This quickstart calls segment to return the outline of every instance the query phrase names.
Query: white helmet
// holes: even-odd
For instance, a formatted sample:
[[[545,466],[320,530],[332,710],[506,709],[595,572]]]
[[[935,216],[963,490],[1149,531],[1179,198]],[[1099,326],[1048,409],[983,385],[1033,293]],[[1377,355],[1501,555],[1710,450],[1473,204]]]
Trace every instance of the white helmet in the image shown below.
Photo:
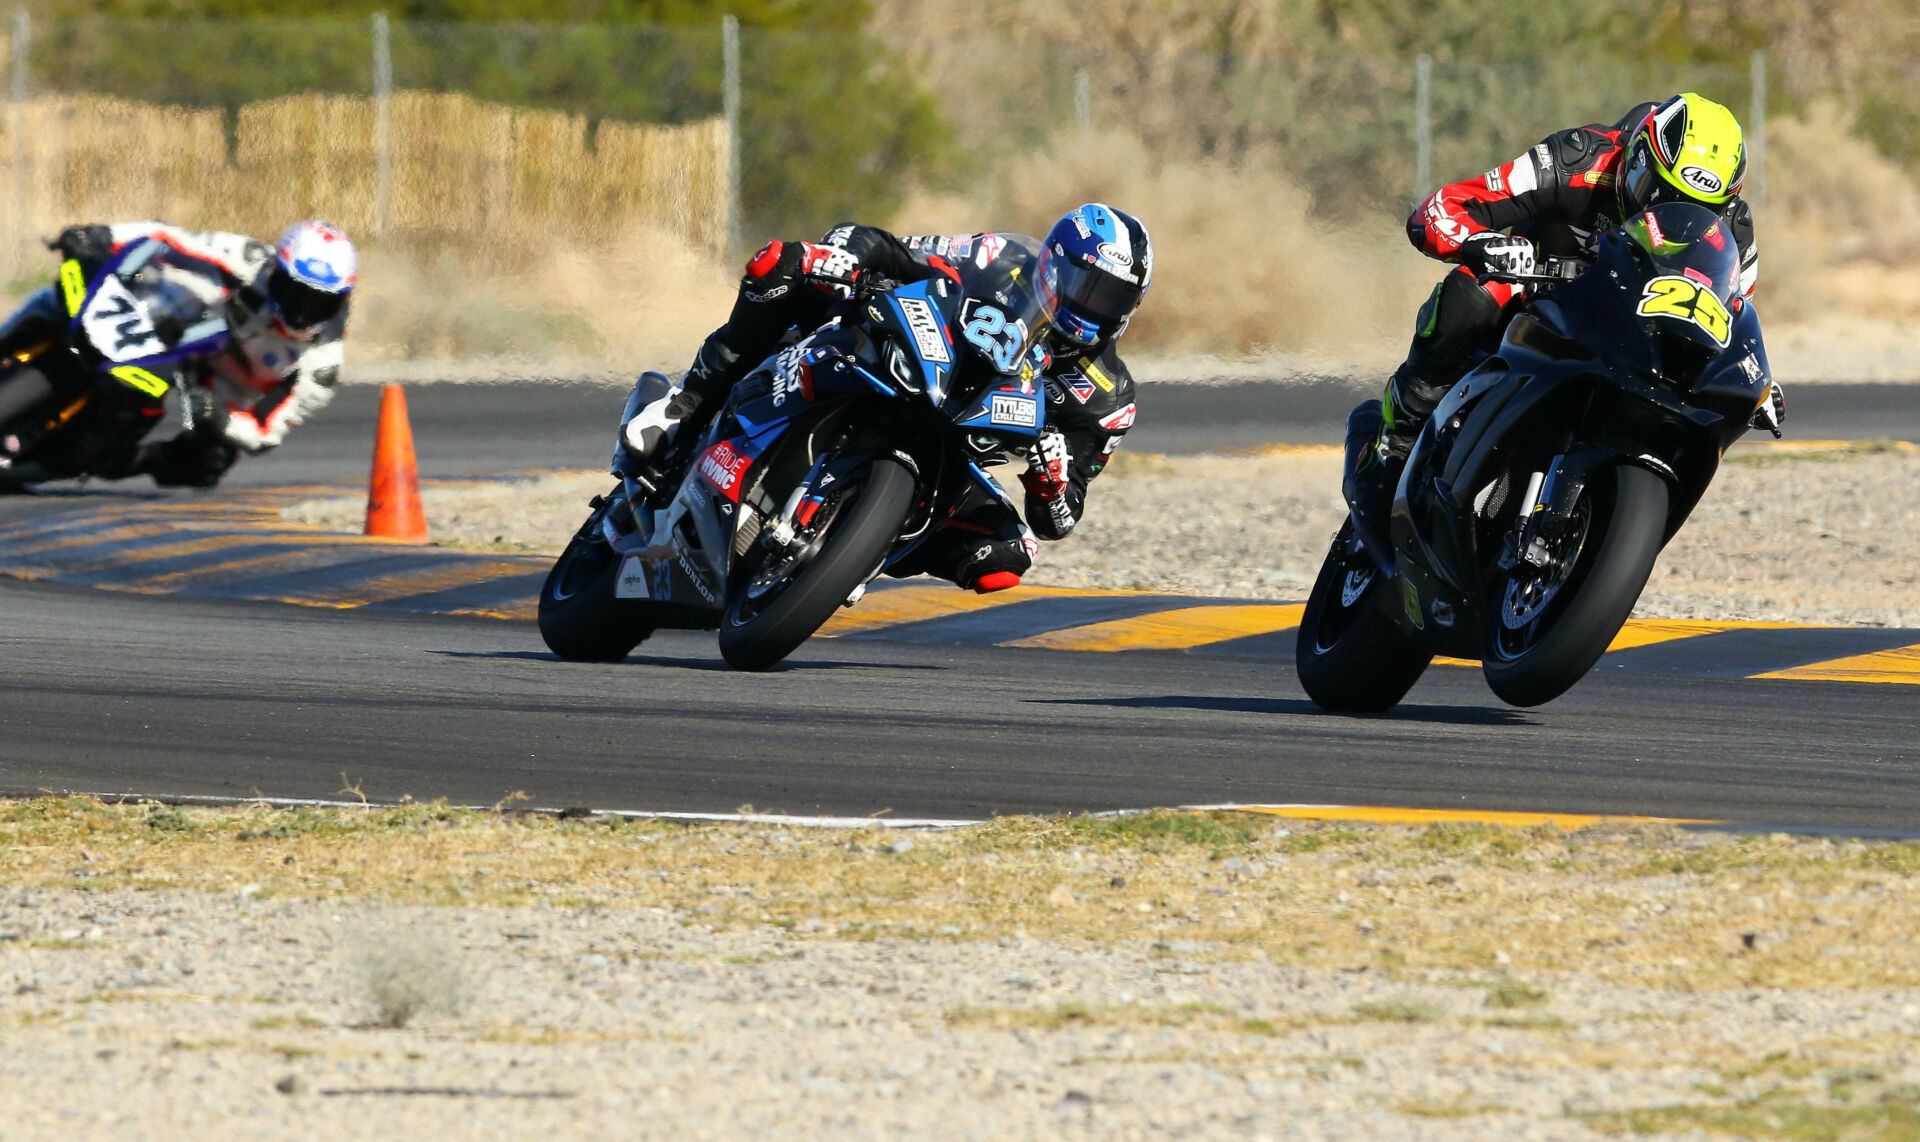
[[[295,340],[311,340],[318,328],[341,314],[357,278],[357,251],[343,232],[323,221],[311,220],[294,224],[281,237],[275,248],[275,264],[269,279],[267,291],[273,322],[281,334]]]

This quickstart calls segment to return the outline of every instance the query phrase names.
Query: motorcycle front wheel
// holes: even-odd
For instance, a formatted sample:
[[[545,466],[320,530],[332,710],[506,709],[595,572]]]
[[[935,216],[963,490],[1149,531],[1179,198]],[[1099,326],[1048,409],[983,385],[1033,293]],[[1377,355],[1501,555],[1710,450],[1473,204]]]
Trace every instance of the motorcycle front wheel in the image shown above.
[[[864,481],[840,491],[817,511],[811,531],[789,549],[777,549],[764,541],[754,547],[735,580],[718,637],[721,653],[730,666],[747,671],[767,670],[782,660],[823,625],[854,590],[873,574],[899,535],[914,500],[917,482],[912,470],[895,458],[879,455],[866,467]]]
[[[1578,682],[1602,656],[1636,605],[1663,544],[1669,504],[1668,486],[1662,478],[1638,465],[1622,464],[1596,475],[1573,508],[1548,565],[1539,569],[1523,564],[1495,579],[1486,602],[1482,672],[1498,697],[1515,706],[1535,706],[1554,699]]]
[[[1380,607],[1379,594],[1392,588],[1392,580],[1379,569],[1360,542],[1350,517],[1336,536],[1310,594],[1299,629],[1296,644],[1296,667],[1303,688],[1315,703],[1329,712],[1380,713],[1397,704],[1430,664],[1433,650],[1407,635]]]
[[[622,558],[600,537],[598,524],[605,506],[597,509],[559,557],[543,584],[538,605],[538,625],[545,644],[560,658],[573,661],[613,662],[621,660],[653,632],[642,601],[616,598],[615,585]]]

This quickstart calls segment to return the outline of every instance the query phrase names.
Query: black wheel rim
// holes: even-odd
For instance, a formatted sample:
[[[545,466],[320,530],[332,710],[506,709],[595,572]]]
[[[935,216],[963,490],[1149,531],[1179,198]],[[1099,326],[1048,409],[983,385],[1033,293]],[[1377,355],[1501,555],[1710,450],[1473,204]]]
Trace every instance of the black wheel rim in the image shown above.
[[[1522,657],[1540,641],[1577,593],[1577,583],[1583,576],[1589,541],[1593,533],[1594,513],[1591,498],[1583,495],[1558,538],[1548,544],[1548,563],[1538,568],[1525,564],[1502,576],[1495,584],[1492,611],[1495,651],[1502,660],[1511,661]]]
[[[1342,558],[1335,579],[1321,608],[1315,631],[1315,652],[1322,654],[1330,651],[1353,625],[1379,575],[1379,570],[1349,524],[1336,544]]]
[[[765,530],[754,546],[754,559],[748,567],[736,602],[729,612],[730,625],[743,626],[760,615],[789,589],[823,546],[834,522],[854,489],[843,487],[823,502],[806,527],[799,530],[793,544],[782,552],[770,547]]]

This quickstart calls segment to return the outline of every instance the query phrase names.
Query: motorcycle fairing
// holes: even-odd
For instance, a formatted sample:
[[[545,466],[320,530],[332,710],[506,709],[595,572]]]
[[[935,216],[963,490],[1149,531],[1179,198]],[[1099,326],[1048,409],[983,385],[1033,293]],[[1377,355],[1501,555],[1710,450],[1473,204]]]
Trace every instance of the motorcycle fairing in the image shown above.
[[[131,243],[107,258],[76,301],[72,283],[78,278],[79,264],[70,260],[61,267],[61,283],[69,314],[70,344],[87,347],[82,353],[112,366],[147,370],[150,375],[169,376],[173,371],[163,366],[216,352],[225,345],[230,333],[225,319],[204,299],[176,283],[169,283],[157,276],[135,289],[128,283],[173,248],[157,239],[150,238]]]

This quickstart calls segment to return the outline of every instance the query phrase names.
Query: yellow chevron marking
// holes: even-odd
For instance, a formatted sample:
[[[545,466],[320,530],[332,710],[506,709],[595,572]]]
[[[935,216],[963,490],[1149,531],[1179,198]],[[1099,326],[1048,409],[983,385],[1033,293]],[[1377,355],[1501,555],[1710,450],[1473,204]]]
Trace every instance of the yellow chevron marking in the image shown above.
[[[468,616],[511,621],[533,621],[537,619],[537,603],[530,601],[522,605],[508,608],[456,608],[441,612],[449,615]]]
[[[73,548],[149,537],[179,531],[178,525],[172,522],[160,523],[128,523],[100,531],[80,534],[72,533],[57,533],[57,538],[7,545],[5,554],[9,557],[34,555]]]
[[[1544,812],[1520,812],[1485,810],[1447,810],[1362,806],[1314,805],[1285,805],[1269,806],[1235,805],[1228,809],[1292,819],[1342,821],[1395,825],[1453,823],[1529,827],[1550,825],[1562,829],[1578,829],[1606,823],[1648,823],[1682,825],[1723,823],[1711,820],[1620,815],[1596,815]]]
[[[1920,645],[1905,647],[1800,666],[1752,676],[1756,678],[1904,684],[1920,685]]]
[[[312,554],[316,549],[309,544],[302,544],[294,549],[175,571],[134,580],[122,585],[115,585],[111,588],[146,594],[166,593],[183,583],[199,578],[244,569],[256,570],[292,562],[302,556]]]
[[[351,608],[398,598],[467,586],[512,575],[525,574],[538,569],[526,563],[473,559],[450,565],[433,566],[393,573],[303,595],[278,598],[273,601],[340,608]]]
[[[1804,629],[1804,624],[1764,622],[1654,619],[1629,619],[1609,645],[1608,652],[1621,651],[1673,641],[1741,629]],[[1432,661],[1436,665],[1463,666],[1480,666],[1480,661],[1447,657],[1437,657]]]
[[[942,582],[938,585],[918,585],[877,591],[865,596],[852,610],[841,610],[818,633],[830,636],[865,632],[899,624],[921,621],[1043,598],[1097,596],[1132,596],[1141,592],[1106,590],[1075,590],[1023,586],[982,596]]]
[[[1106,621],[1042,633],[1005,642],[999,645],[1085,651],[1115,651],[1149,649],[1181,649],[1243,637],[1296,628],[1304,610],[1303,604],[1273,604],[1267,605],[1205,606],[1181,608],[1133,618]]]

